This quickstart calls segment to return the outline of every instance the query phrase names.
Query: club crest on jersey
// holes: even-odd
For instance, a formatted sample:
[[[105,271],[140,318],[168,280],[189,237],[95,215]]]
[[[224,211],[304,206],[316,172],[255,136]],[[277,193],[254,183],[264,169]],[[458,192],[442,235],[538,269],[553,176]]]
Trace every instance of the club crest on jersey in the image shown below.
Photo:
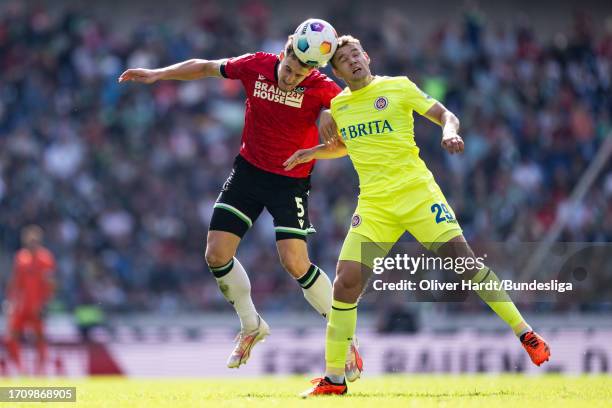
[[[385,109],[388,105],[388,100],[386,97],[382,96],[380,97],[378,97],[375,102],[374,105],[377,110],[381,110]]]
[[[357,227],[361,224],[362,220],[360,215],[356,214],[353,215],[351,223],[352,228],[356,228]]]

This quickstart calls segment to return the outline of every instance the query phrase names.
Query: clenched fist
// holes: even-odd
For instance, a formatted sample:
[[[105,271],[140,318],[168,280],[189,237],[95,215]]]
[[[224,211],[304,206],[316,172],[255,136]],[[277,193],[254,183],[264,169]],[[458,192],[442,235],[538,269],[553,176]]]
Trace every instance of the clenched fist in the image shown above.
[[[119,76],[118,81],[120,83],[128,81],[132,81],[144,83],[149,84],[153,83],[160,79],[161,75],[160,70],[150,69],[137,68],[135,69],[129,69],[124,72]]]

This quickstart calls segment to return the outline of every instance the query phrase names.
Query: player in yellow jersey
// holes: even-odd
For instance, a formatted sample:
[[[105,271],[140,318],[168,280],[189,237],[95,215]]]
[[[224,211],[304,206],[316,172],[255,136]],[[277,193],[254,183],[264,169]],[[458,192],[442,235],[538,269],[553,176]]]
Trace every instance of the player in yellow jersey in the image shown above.
[[[372,76],[369,67],[370,59],[358,40],[350,36],[344,36],[339,39],[338,48],[331,62],[334,74],[349,85],[331,102],[331,111],[338,128],[341,141],[333,134],[324,135],[328,143],[295,152],[285,163],[287,169],[313,159],[330,159],[349,155],[358,174],[360,183],[360,196],[351,225],[340,254],[333,289],[334,300],[326,334],[326,377],[315,379],[313,387],[301,395],[305,396],[347,393],[345,370],[345,358],[355,331],[357,314],[357,303],[369,276],[362,275],[363,266],[371,268],[374,257],[384,256],[406,230],[422,244],[443,258],[474,258],[474,254],[466,240],[451,208],[424,162],[419,158],[419,150],[414,140],[413,110],[442,127],[442,147],[452,154],[464,152],[464,142],[458,133],[460,120],[440,103],[424,93],[406,77]],[[503,289],[493,291],[476,291],[479,295],[511,328],[519,338],[534,364],[539,365],[549,359],[550,352],[545,340],[531,329]],[[480,269],[474,268],[463,273],[461,278],[479,283],[499,280],[493,271],[485,266]],[[360,364],[347,370],[346,377],[358,378],[362,368]]]

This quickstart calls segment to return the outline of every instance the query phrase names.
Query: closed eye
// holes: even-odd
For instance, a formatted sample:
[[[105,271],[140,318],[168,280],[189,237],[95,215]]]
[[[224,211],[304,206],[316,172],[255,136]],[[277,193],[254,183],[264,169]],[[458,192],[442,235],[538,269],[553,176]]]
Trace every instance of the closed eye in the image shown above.
[[[294,72],[294,76],[297,78],[301,78],[305,76],[303,74],[295,73]],[[289,73],[293,73],[293,70],[289,67],[287,65],[286,70]]]

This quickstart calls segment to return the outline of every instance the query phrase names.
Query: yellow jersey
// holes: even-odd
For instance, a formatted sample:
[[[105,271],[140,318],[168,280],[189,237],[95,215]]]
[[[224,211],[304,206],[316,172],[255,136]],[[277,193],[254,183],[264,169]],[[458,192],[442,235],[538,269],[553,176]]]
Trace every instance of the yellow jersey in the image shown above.
[[[414,127],[413,110],[423,116],[437,101],[423,92],[405,76],[397,77],[376,76],[370,84],[353,92],[347,87],[331,101],[331,112],[359,177],[360,187],[360,199],[389,197],[391,192],[404,188],[418,179],[428,179],[433,177],[419,156],[419,150],[414,139]]]

